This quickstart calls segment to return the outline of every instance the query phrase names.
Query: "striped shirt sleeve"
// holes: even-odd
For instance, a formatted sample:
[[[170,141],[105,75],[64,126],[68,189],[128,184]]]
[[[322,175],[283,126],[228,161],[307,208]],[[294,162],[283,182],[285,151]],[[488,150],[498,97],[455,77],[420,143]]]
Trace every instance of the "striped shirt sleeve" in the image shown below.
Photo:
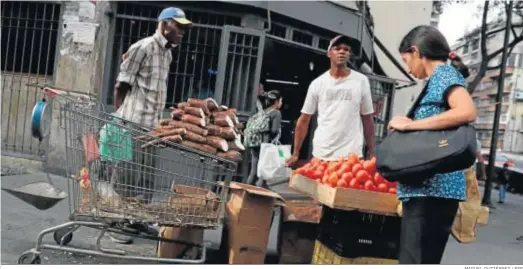
[[[150,54],[148,50],[148,46],[144,46],[141,41],[133,44],[125,54],[127,58],[123,61],[120,67],[120,72],[117,79],[118,81],[127,83],[131,85],[133,84],[140,69],[145,60]]]

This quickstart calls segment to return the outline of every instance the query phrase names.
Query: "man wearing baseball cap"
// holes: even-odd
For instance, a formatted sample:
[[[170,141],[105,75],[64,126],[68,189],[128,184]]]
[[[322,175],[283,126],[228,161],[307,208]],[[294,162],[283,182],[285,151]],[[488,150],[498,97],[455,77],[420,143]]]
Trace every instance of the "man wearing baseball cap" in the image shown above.
[[[317,128],[314,133],[312,154],[314,158],[330,161],[349,156],[353,152],[362,157],[363,151],[364,138],[368,145],[369,155],[374,156],[374,128],[372,115],[374,112],[369,81],[366,76],[356,71],[349,69],[347,65],[351,53],[350,38],[340,35],[333,38],[330,42],[327,54],[330,60],[330,69],[310,83],[301,114],[296,125],[293,154],[287,161],[288,166],[294,165],[298,159],[302,143],[308,132],[311,116],[318,112],[317,123]]]
[[[158,28],[153,35],[140,40],[130,46],[128,50],[122,57],[122,61],[114,92],[114,99],[116,111],[114,115],[122,119],[131,126],[139,129],[156,127],[161,113],[165,107],[167,92],[167,81],[172,58],[171,50],[180,44],[186,31],[192,26],[192,22],[187,19],[183,10],[173,7],[163,9],[158,18]],[[135,148],[132,161],[137,165],[121,164],[113,172],[112,178],[116,178],[116,182],[120,185],[132,186],[137,188],[131,190],[119,191],[117,195],[139,197],[148,203],[152,199],[151,194],[138,190],[140,185],[150,190],[154,185],[154,179],[152,171],[144,171],[154,167],[154,158],[146,158],[152,153],[145,153],[143,149]],[[131,243],[133,237],[109,233],[110,237],[117,243]],[[139,231],[148,227],[134,227]]]

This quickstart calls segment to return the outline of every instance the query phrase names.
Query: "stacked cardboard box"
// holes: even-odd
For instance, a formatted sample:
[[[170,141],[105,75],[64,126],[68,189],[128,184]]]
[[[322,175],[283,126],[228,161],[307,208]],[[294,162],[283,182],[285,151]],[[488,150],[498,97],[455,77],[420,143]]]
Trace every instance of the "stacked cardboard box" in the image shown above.
[[[279,195],[271,191],[261,188],[239,183],[231,183],[231,199],[227,205],[229,235],[228,239],[229,245],[229,264],[263,264],[265,259],[269,237],[273,214],[273,207],[277,200],[283,200]]]

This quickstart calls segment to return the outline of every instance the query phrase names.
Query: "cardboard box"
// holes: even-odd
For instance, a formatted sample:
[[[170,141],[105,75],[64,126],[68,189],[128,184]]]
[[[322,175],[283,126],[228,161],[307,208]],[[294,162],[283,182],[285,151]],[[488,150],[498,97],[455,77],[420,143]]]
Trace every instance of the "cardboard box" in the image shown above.
[[[272,218],[273,207],[277,199],[282,199],[279,195],[271,191],[253,186],[233,182],[230,186],[231,190],[231,199],[227,205],[227,209],[229,237],[229,264],[263,264],[265,259],[269,237]]]
[[[284,200],[277,193],[261,188],[241,183],[231,182],[230,186],[231,194],[231,198],[228,204],[229,206],[235,213],[238,225],[242,226],[261,227],[265,227],[269,228],[272,217],[273,207],[277,199],[278,200]]]
[[[370,213],[374,213],[388,215],[396,215],[396,212],[399,201],[395,194],[384,193],[360,190],[344,188],[334,188],[303,176],[299,175],[294,175],[289,182],[289,186],[294,189],[311,197],[321,203],[332,208],[339,209],[357,210]]]
[[[161,227],[159,234],[161,238],[168,239],[179,240],[184,242],[188,242],[196,244],[202,244],[203,240],[203,236],[204,230],[200,228],[196,227],[189,227]],[[157,251],[157,256],[161,258],[181,258],[180,255],[184,252],[186,253],[185,256],[189,256],[193,259],[197,259],[198,251],[198,247],[189,247],[185,244],[180,244],[168,242],[163,242],[159,241]]]
[[[318,203],[312,200],[286,200],[286,206],[283,208],[284,214],[283,222],[299,222],[312,223],[316,224],[319,223],[322,211],[322,206]]]
[[[182,241],[197,244],[202,244],[205,224],[210,223],[216,224],[216,219],[218,215],[218,209],[220,201],[215,193],[204,189],[190,186],[173,184],[171,187],[173,194],[169,196],[168,203],[172,208],[172,214],[178,214],[180,221],[184,223],[192,223],[201,224],[201,226],[168,227],[166,226],[160,228],[159,236],[162,238]],[[189,247],[185,244],[181,244],[168,242],[162,242],[158,242],[157,256],[163,258],[178,258],[184,251],[186,256],[197,259],[198,251],[199,247]]]

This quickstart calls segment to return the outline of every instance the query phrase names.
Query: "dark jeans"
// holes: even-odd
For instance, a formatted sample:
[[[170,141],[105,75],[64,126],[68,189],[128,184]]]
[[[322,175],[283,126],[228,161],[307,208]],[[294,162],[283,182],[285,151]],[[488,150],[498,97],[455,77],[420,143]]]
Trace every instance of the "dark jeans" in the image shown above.
[[[260,152],[260,147],[256,147],[254,148],[250,148],[251,156],[251,167],[249,175],[246,183],[250,185],[267,188],[266,180],[257,177],[257,170]]]
[[[430,197],[416,197],[403,202],[403,214],[401,226],[399,264],[440,264],[450,234],[451,229],[459,204],[459,200]]]

